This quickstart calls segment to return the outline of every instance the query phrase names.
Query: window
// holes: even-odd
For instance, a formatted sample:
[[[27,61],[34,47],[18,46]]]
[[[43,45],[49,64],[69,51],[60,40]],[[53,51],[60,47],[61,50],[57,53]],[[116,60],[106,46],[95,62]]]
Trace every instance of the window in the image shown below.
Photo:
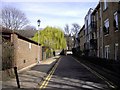
[[[109,59],[109,55],[110,51],[109,49],[109,45],[106,45],[105,48],[105,58],[108,59]]]
[[[118,43],[116,43],[115,46],[115,60],[118,60]]]
[[[102,9],[106,10],[108,6],[108,4],[107,0],[104,0],[104,8]]]
[[[113,22],[114,25],[115,31],[118,30],[118,15],[116,11],[114,14],[114,24]]]
[[[104,22],[104,27],[103,28],[105,36],[107,34],[109,34],[109,19],[106,19]]]

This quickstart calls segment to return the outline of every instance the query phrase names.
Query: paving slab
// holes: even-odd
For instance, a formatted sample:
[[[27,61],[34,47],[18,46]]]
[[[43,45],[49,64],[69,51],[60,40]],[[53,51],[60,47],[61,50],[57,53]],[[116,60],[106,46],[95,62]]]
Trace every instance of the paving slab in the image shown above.
[[[37,64],[29,69],[25,70],[24,71],[19,73],[18,76],[19,74],[20,88],[38,88],[38,87],[40,83],[50,70],[54,65],[60,56],[56,56],[51,58],[50,58],[40,62],[40,64]],[[17,89],[17,85],[16,80],[17,79],[13,78],[7,81],[3,81],[2,84],[2,90],[7,90],[7,89],[11,90],[15,89],[16,90]]]

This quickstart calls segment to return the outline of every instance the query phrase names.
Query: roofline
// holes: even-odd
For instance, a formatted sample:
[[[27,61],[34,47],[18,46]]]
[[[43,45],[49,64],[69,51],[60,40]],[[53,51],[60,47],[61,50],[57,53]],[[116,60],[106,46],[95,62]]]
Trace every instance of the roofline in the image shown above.
[[[85,23],[82,28],[81,27],[80,32],[85,28]]]
[[[29,42],[33,43],[38,45],[38,43],[32,40],[21,35],[16,32],[13,31],[13,30],[2,28],[2,30],[0,30],[1,33],[2,31],[2,34],[14,34],[18,35],[18,38],[22,39]],[[41,45],[40,43],[39,46]]]
[[[100,7],[100,2],[99,2],[96,7],[93,11],[92,14],[94,15],[96,12]]]

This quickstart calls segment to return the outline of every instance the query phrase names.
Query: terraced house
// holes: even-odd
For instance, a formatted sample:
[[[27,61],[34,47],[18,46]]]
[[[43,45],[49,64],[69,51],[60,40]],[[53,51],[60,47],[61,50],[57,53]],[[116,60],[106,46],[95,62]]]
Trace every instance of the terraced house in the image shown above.
[[[118,2],[108,2],[105,0],[101,1],[100,1],[94,10],[92,9],[91,8],[88,12],[89,13],[91,9],[91,12],[91,13],[86,15],[85,20],[85,32],[86,32],[85,36],[86,40],[85,42],[87,45],[86,44],[86,49],[88,49],[88,55],[91,56],[95,56],[103,58],[111,59],[120,60],[120,1]],[[91,22],[89,24],[89,26],[87,22]],[[89,17],[87,20],[86,17],[87,17],[89,16]]]
[[[117,60],[120,59],[120,45],[119,47],[120,43],[120,28],[118,27],[120,24],[119,14],[120,4],[119,2],[109,2],[103,1],[105,2],[100,2],[100,8],[99,7],[98,11],[100,10],[100,14],[98,14],[98,17],[102,18],[96,23],[99,23],[97,27],[97,29],[102,33],[98,33],[97,36],[100,36],[99,34],[101,34],[101,38],[99,37],[98,43],[99,42],[98,48],[98,52],[101,52],[97,54],[99,55],[97,56],[103,57],[101,58],[113,59]]]

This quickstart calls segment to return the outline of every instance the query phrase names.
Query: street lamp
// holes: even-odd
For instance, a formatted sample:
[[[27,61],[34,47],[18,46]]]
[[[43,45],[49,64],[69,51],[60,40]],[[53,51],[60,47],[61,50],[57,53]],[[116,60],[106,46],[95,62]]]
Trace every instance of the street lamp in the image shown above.
[[[38,63],[40,63],[40,53],[39,40],[39,32],[40,22],[42,21],[38,20],[37,22],[38,26]]]

